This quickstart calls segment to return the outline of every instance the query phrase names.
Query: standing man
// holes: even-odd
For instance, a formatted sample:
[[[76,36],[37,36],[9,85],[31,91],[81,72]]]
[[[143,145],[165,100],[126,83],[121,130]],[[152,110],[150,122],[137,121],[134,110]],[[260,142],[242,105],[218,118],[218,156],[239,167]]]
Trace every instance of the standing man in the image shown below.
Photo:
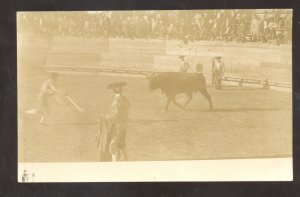
[[[67,93],[61,91],[56,88],[56,82],[58,81],[59,75],[58,73],[53,72],[49,75],[51,76],[42,84],[40,91],[38,95],[38,105],[37,109],[28,110],[27,113],[32,114],[34,114],[38,112],[41,114],[40,120],[40,124],[44,124],[46,123],[45,119],[46,119],[50,112],[48,101],[50,97],[54,97],[54,98],[59,104],[64,105],[64,104],[56,95],[58,94],[65,95],[66,97]]]
[[[41,113],[40,123],[42,124],[45,123],[45,119],[48,115],[50,112],[48,101],[49,97],[54,96],[55,100],[59,102],[57,97],[55,97],[55,94],[60,93],[61,93],[56,87],[56,83],[58,79],[59,75],[56,73],[51,73],[50,76],[50,78],[44,82],[40,90],[40,92],[38,96],[39,104],[39,109]]]
[[[120,161],[122,157],[126,162],[128,159],[125,141],[128,126],[129,106],[130,108],[129,100],[122,94],[123,92],[123,87],[127,85],[126,84],[125,82],[117,82],[108,85],[108,89],[112,89],[112,90],[114,94],[114,98],[111,107],[111,111],[106,117],[107,120],[112,123],[110,131],[111,133],[111,139],[109,143],[109,150],[112,156],[112,160],[113,162],[118,161]]]
[[[224,64],[221,60],[221,56],[218,56],[213,59],[212,72],[212,83],[215,84],[217,89],[222,89],[222,79],[225,72],[225,68]]]
[[[187,73],[188,69],[190,68],[190,64],[189,63],[186,59],[184,55],[180,55],[182,56],[179,56],[180,62],[179,61],[180,71],[182,73]]]

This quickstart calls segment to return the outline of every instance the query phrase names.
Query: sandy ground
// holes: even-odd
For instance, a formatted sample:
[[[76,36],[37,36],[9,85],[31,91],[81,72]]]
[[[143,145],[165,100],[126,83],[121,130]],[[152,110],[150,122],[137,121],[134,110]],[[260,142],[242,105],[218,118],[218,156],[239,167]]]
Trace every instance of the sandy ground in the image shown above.
[[[94,141],[98,126],[99,114],[109,112],[113,94],[105,87],[108,83],[118,81],[126,81],[128,85],[125,89],[124,93],[131,103],[129,128],[127,136],[127,147],[130,161],[167,160],[179,160],[245,158],[270,157],[283,157],[292,155],[292,97],[291,93],[245,87],[227,86],[222,90],[216,90],[212,87],[208,89],[214,105],[214,111],[208,111],[208,103],[203,96],[198,93],[184,111],[171,104],[168,112],[162,112],[166,99],[158,90],[150,93],[147,80],[143,78],[125,77],[115,77],[91,75],[63,75],[60,80],[60,87],[69,92],[70,96],[86,111],[80,113],[59,105],[52,100],[50,102],[52,112],[47,126],[43,126],[38,123],[39,119],[38,115],[29,115],[24,113],[25,110],[35,107],[38,92],[45,75],[28,74],[24,77],[20,75],[18,91],[19,101],[19,162],[90,162],[97,161],[97,149]],[[185,95],[178,95],[177,100],[182,103],[186,99]]]

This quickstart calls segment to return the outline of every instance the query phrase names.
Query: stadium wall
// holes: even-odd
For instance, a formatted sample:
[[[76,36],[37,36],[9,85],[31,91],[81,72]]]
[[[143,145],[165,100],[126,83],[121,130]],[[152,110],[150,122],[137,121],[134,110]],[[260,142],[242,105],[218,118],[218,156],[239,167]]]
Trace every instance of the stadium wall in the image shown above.
[[[226,73],[231,76],[258,78],[267,78],[274,81],[291,83],[291,67],[292,63],[291,50],[291,45],[281,45],[257,43],[226,43],[222,41],[203,41],[191,42],[186,45],[181,41],[152,40],[138,39],[123,39],[119,38],[99,39],[72,37],[54,37],[18,35],[18,50],[18,60],[22,58],[22,64],[42,66],[83,67],[98,67],[126,69],[133,69],[163,71],[178,71],[178,55],[186,55],[192,66],[191,72],[194,72],[194,66],[200,61],[204,66],[204,73],[208,80],[211,80],[211,72],[212,58],[218,55],[222,56],[226,67]]]

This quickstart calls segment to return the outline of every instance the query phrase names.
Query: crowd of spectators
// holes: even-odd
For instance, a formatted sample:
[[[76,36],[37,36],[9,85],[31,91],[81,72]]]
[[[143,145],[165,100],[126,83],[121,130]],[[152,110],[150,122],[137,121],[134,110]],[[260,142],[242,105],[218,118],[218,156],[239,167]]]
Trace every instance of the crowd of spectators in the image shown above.
[[[243,42],[273,42],[278,44],[291,42],[292,18],[291,13],[286,10],[209,10],[203,11],[192,10],[190,11],[133,11],[127,12],[123,11],[107,12],[41,12],[34,13],[30,12],[21,14],[18,20],[20,31],[22,32],[55,36],[69,36],[90,37],[95,38],[99,37],[120,38],[136,38],[149,39],[153,38],[160,39],[177,39],[190,41],[197,40],[217,40]]]

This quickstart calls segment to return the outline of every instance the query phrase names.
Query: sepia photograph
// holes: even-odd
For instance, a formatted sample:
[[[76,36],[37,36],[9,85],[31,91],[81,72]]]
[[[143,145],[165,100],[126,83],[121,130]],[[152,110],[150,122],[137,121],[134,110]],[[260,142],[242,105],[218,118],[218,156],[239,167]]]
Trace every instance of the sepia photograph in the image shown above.
[[[292,28],[293,13],[291,9],[227,9],[225,10],[180,10],[106,11],[39,11],[17,12],[18,138],[18,182],[85,182],[120,181],[293,181],[292,152]]]

